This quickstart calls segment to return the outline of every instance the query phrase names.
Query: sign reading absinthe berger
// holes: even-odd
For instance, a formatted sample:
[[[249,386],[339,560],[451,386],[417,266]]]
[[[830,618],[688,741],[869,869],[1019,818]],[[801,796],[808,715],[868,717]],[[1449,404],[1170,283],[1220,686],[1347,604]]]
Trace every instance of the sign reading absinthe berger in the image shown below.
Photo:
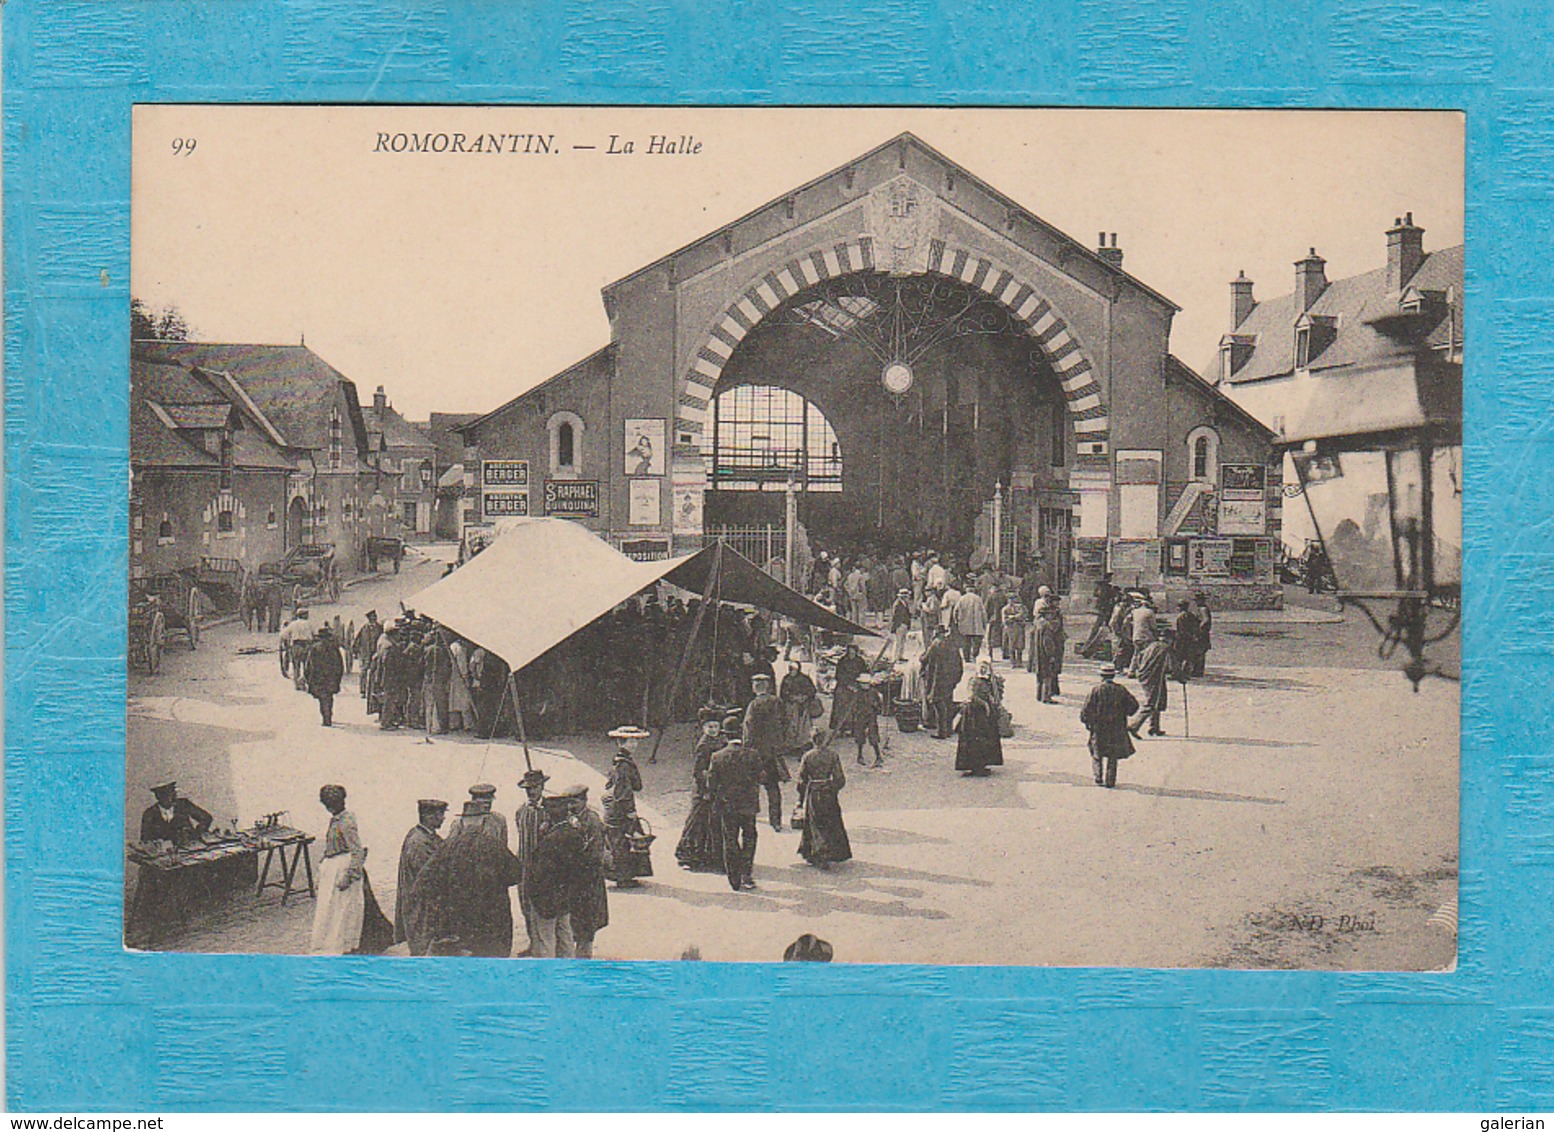
[[[481,481],[483,497],[483,514],[487,517],[525,517],[529,515],[529,463],[523,460],[483,460],[481,467]]]

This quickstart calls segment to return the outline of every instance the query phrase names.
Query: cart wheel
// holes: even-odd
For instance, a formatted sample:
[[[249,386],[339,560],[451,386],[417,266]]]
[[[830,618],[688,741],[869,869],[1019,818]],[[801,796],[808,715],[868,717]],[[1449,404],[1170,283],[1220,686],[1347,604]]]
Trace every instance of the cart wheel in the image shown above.
[[[191,651],[198,650],[199,632],[200,601],[198,591],[191,587],[189,594],[187,616],[187,633]]]
[[[159,609],[153,615],[147,630],[146,652],[148,673],[154,675],[158,673],[165,639],[165,616]]]

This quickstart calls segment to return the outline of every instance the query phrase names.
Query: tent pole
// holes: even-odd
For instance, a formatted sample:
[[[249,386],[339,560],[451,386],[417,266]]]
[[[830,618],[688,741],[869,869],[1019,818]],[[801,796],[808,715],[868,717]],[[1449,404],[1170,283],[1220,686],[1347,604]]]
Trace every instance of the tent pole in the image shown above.
[[[508,689],[511,697],[520,739],[523,749],[527,770],[534,770],[533,766],[523,720],[521,703],[519,699],[516,676],[516,672],[510,672],[508,680]]]
[[[666,709],[671,717],[705,615],[721,571],[721,549],[714,554],[711,571],[679,665],[670,689]],[[655,764],[667,724],[657,733],[648,761]]]

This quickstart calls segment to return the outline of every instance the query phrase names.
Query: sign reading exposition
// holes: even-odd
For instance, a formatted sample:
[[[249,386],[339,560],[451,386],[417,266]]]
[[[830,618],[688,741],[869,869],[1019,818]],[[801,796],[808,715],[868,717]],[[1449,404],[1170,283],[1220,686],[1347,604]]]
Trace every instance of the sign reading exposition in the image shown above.
[[[599,492],[598,481],[566,481],[548,480],[544,488],[544,515],[571,518],[593,518],[599,515]]]

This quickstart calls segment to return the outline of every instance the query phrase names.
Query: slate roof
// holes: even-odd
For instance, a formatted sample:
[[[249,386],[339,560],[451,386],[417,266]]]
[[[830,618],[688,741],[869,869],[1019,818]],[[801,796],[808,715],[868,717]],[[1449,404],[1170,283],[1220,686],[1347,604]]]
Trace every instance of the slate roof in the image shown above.
[[[384,448],[393,449],[436,449],[433,439],[419,427],[409,422],[390,405],[380,415],[370,401],[361,408],[369,431],[382,436]]]
[[[1399,364],[1413,359],[1420,344],[1433,349],[1462,341],[1463,245],[1429,252],[1402,290],[1450,292],[1456,297],[1448,313],[1440,314],[1418,339],[1384,334],[1373,321],[1399,313],[1400,292],[1388,292],[1386,267],[1331,282],[1308,311],[1314,317],[1337,318],[1336,338],[1310,363],[1311,373],[1347,366],[1359,370]],[[1254,348],[1244,365],[1229,379],[1233,386],[1293,373],[1295,361],[1295,324],[1301,313],[1294,292],[1260,302],[1232,333],[1238,336],[1255,336]],[[1221,363],[1217,353],[1204,372],[1220,375]]]
[[[155,413],[145,399],[132,394],[130,408],[130,448],[132,465],[137,468],[194,469],[214,469],[220,467],[218,458],[197,445],[188,436],[169,426]]]
[[[239,420],[233,435],[233,463],[238,468],[290,471],[296,467],[285,451],[275,444],[268,432],[247,422],[248,414],[226,394],[216,377],[184,366],[154,363],[137,356],[131,362],[131,454],[134,465],[173,468],[219,467],[219,459],[201,445],[199,432],[227,427],[236,409]]]
[[[337,395],[344,395],[359,453],[368,452],[367,434],[354,383],[305,346],[154,341],[144,340],[133,343],[134,356],[150,362],[194,366],[231,375],[289,446],[316,450],[328,448],[328,411]]]

